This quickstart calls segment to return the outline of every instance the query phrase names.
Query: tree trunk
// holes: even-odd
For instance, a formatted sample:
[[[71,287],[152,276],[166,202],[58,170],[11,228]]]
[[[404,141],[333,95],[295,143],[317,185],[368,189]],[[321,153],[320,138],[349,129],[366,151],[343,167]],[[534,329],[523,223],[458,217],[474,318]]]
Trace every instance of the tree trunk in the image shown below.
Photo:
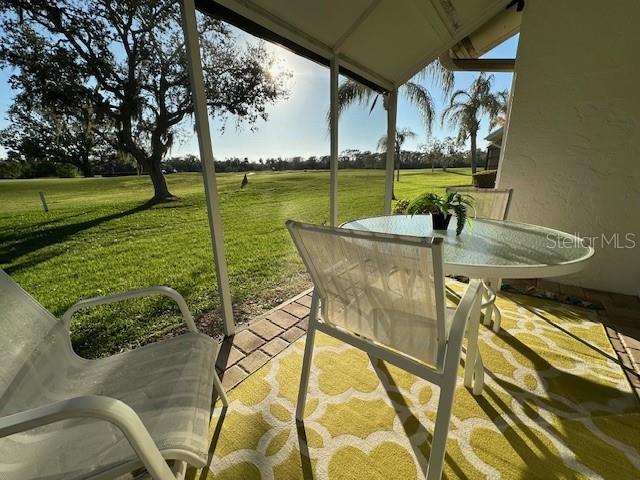
[[[400,180],[400,157],[401,153],[399,148],[396,148],[395,153],[395,160],[397,171],[396,181],[399,182]]]
[[[162,170],[160,160],[152,157],[147,159],[146,166],[153,184],[154,192],[153,201],[165,201],[174,200],[178,198],[171,194],[169,190]]]
[[[93,177],[94,175],[92,166],[90,162],[88,153],[84,155],[83,154],[82,162],[80,166],[81,173],[82,173],[84,177]]]
[[[471,162],[472,174],[475,174],[477,170],[477,160],[476,139],[476,132],[472,132],[470,136],[471,140]]]
[[[91,166],[92,165],[84,164],[83,164],[80,169],[83,176],[87,178],[92,177],[94,177],[93,170]]]

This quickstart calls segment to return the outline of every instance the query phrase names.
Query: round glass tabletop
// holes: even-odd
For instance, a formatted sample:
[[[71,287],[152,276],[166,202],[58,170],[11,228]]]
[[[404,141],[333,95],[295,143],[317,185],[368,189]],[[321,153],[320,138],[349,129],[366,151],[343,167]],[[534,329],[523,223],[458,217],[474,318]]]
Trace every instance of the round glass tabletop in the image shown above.
[[[564,232],[544,227],[508,221],[485,220],[474,219],[471,224],[467,224],[459,237],[455,235],[456,218],[452,218],[448,231],[432,230],[431,215],[392,215],[359,219],[342,224],[343,228],[401,235],[429,237],[442,237],[444,241],[444,258],[446,274],[461,275],[473,278],[532,278],[558,276],[574,273],[584,268],[586,262],[594,253],[594,249],[578,237]]]

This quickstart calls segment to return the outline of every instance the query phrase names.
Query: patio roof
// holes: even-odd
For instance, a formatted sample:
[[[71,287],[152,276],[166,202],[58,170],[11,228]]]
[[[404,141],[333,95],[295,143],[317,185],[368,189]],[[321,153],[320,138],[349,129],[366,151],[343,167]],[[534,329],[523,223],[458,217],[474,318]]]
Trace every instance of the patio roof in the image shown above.
[[[490,132],[485,138],[485,140],[489,141],[492,145],[499,147],[501,147],[502,141],[504,134],[504,127],[500,127]]]
[[[451,49],[458,59],[482,54],[515,32],[519,25],[519,16],[509,0],[435,0],[427,1],[405,0],[326,0],[322,1],[300,0],[293,2],[282,0],[196,0],[195,4],[200,11],[224,20],[258,36],[282,45],[305,57],[328,66],[332,57],[338,56],[341,72],[377,90],[390,90],[403,84],[443,53]]]

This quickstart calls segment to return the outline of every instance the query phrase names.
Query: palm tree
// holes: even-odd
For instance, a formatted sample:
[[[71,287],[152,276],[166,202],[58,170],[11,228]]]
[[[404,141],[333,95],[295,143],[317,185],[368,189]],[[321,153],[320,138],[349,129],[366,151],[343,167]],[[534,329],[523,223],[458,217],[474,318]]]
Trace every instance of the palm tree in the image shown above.
[[[486,76],[483,72],[472,83],[467,90],[459,90],[453,93],[447,106],[442,115],[442,124],[447,120],[452,128],[458,128],[457,144],[463,145],[470,138],[471,148],[471,161],[472,173],[476,173],[477,167],[477,135],[482,117],[488,115],[491,129],[495,126],[497,117],[507,105],[502,101],[506,98],[503,93],[495,94],[491,92],[491,86],[494,79],[493,75]]]
[[[414,76],[411,80],[400,87],[399,92],[405,96],[407,100],[418,108],[428,133],[430,133],[435,115],[435,108],[432,97],[428,89],[418,82],[427,80],[444,91],[447,96],[454,87],[454,74],[443,67],[437,59]],[[338,116],[352,104],[369,105],[371,112],[380,98],[381,94],[351,79],[347,79],[338,87]],[[384,101],[386,109],[386,96]],[[327,116],[327,124],[329,117],[329,112]]]
[[[394,149],[395,151],[395,159],[394,166],[397,171],[397,179],[396,181],[400,182],[401,147],[407,139],[414,138],[417,136],[416,133],[409,128],[403,128],[396,131],[396,137]],[[387,136],[383,135],[379,140],[377,146],[378,150],[382,152],[386,152],[387,148]]]
[[[495,120],[496,125],[500,126],[504,126],[506,122],[506,116],[508,111],[509,97],[509,90],[505,89],[497,92],[496,94],[497,102],[498,100],[499,113]]]

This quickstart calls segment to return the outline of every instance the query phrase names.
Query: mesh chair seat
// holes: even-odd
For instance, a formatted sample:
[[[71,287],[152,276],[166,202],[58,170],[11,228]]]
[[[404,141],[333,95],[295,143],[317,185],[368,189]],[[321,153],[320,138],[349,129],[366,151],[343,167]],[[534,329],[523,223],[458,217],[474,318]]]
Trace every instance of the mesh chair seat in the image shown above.
[[[183,460],[195,466],[204,466],[208,450],[208,430],[213,394],[213,370],[217,351],[217,343],[206,335],[190,332],[174,338],[101,359],[89,360],[78,357],[72,350],[66,325],[44,309],[3,273],[0,277],[0,324],[3,328],[0,348],[0,417],[79,396],[100,395],[116,398],[130,406],[139,416],[165,458]],[[29,479],[66,480],[84,478],[121,466],[136,468],[141,464],[133,449],[117,427],[104,421],[85,418],[65,420],[0,439],[0,480]]]
[[[3,400],[0,416],[64,399],[82,395],[104,395],[122,400],[137,412],[160,450],[165,456],[203,465],[206,461],[208,446],[207,439],[213,388],[213,376],[201,374],[209,370],[215,361],[216,346],[212,339],[200,334],[188,333],[175,338],[103,359],[90,361],[78,358],[67,364],[63,375],[55,374],[55,381],[49,381],[46,365],[32,365],[29,377],[24,377],[11,387],[12,398],[25,400],[19,402]],[[88,419],[64,421],[0,439],[0,457],[3,461],[0,471],[1,479],[25,479],[29,478],[70,479],[80,478],[138,460],[135,453],[120,431],[114,426],[106,422]],[[38,377],[45,392],[39,388],[34,377]],[[32,461],[40,458],[47,461]]]

